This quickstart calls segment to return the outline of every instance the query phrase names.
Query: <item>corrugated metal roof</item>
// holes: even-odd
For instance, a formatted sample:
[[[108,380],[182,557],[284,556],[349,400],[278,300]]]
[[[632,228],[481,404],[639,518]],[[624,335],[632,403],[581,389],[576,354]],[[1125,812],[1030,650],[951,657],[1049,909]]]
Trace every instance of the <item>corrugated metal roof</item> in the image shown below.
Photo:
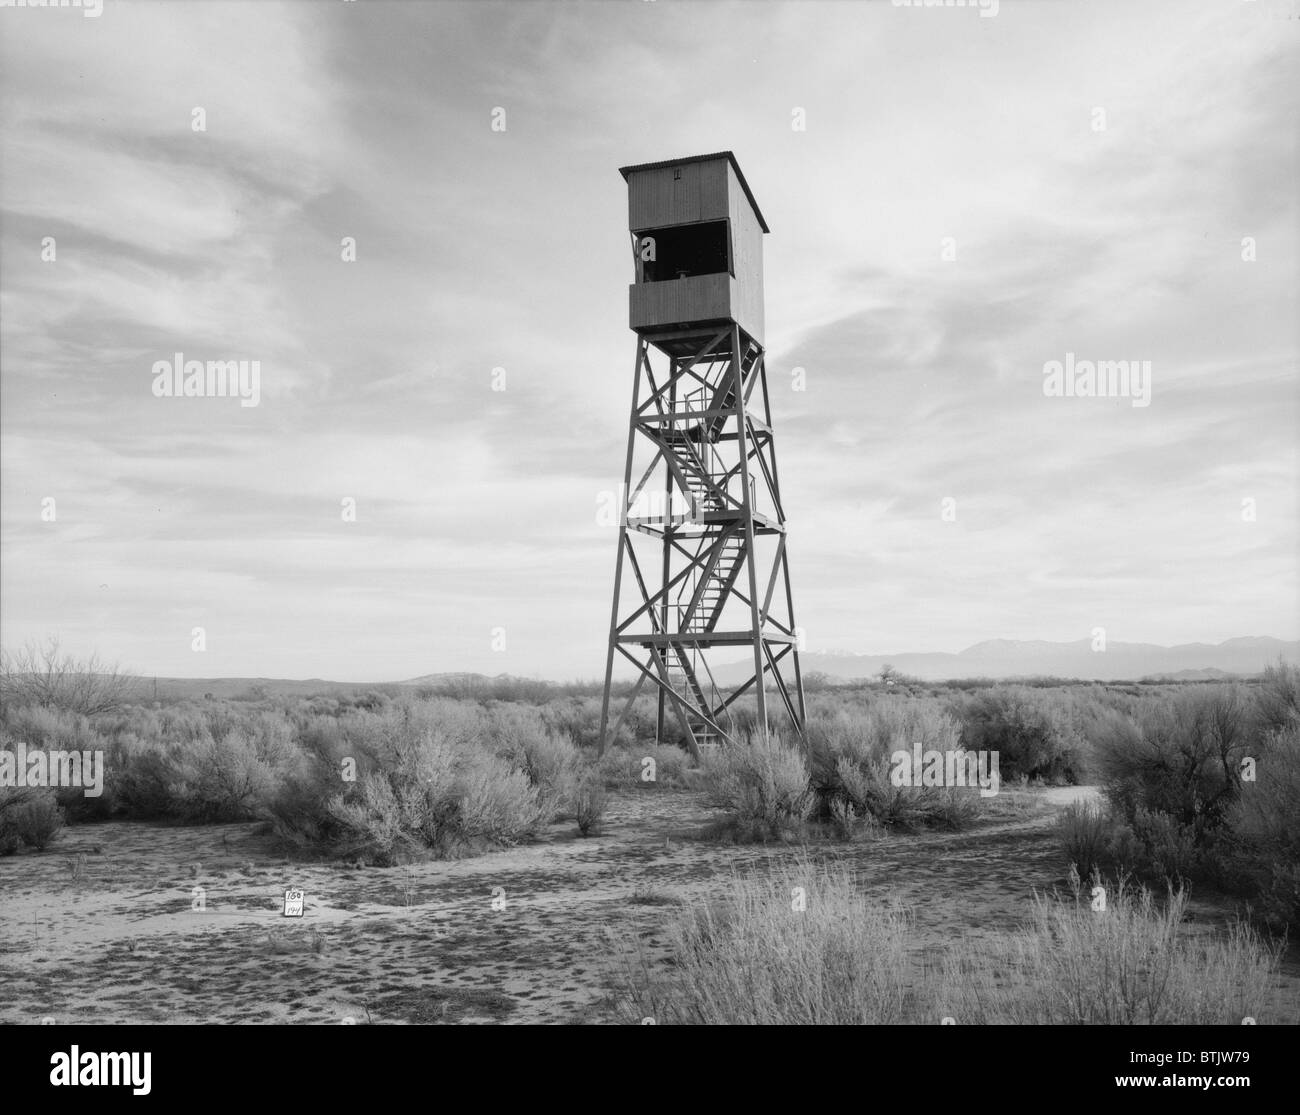
[[[760,225],[766,234],[770,231],[733,152],[728,150],[714,153],[633,165],[619,168],[620,173],[626,182],[631,172],[658,169],[725,158],[729,161],[746,196],[758,219]]]

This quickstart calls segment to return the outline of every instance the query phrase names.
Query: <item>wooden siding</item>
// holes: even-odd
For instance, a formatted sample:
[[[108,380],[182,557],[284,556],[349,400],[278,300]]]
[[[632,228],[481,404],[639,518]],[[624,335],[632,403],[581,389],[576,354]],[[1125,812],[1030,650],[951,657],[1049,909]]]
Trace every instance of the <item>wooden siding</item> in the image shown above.
[[[728,177],[729,211],[734,269],[737,289],[733,298],[733,316],[745,331],[761,344],[764,338],[764,302],[762,248],[763,232],[757,216],[737,178],[729,162],[726,167]]]
[[[667,225],[707,220],[724,219],[728,216],[728,196],[730,183],[736,181],[726,158],[704,162],[692,163],[676,168],[670,166],[652,170],[632,172],[628,180],[629,206],[629,228],[635,232]],[[680,169],[681,179],[674,179],[675,169]]]
[[[628,176],[629,228],[634,232],[708,220],[728,219],[734,277],[725,274],[694,276],[686,279],[633,285],[630,290],[630,327],[637,330],[708,321],[734,320],[753,338],[763,344],[765,323],[762,269],[762,224],[728,158],[721,157],[675,167],[671,165],[632,171]]]
[[[629,285],[630,327],[637,331],[708,322],[733,320],[756,341],[763,344],[763,328],[761,296],[756,309],[752,297],[748,306],[742,303],[742,285],[727,274],[713,274],[654,283]]]
[[[630,286],[630,326],[635,330],[730,318],[731,290],[732,281],[727,274],[721,273]]]

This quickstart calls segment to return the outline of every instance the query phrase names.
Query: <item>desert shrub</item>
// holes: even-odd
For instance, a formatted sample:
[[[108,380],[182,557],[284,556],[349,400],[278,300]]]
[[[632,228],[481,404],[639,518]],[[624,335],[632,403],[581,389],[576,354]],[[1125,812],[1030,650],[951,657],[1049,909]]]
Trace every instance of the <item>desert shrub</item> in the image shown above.
[[[124,671],[120,666],[102,661],[96,653],[82,660],[61,650],[57,639],[51,638],[43,644],[32,642],[17,650],[0,652],[0,706],[32,706],[39,705],[87,716],[117,711],[134,698],[140,688],[140,679]]]
[[[341,783],[340,765],[320,756],[306,757],[298,770],[285,776],[266,807],[273,834],[286,844],[299,849],[328,849],[341,842],[344,835],[344,828],[328,805],[338,794]],[[361,781],[370,776],[370,771],[358,770],[358,777]]]
[[[1129,823],[1135,823],[1138,809],[1166,814],[1191,831],[1193,841],[1199,843],[1209,831],[1221,825],[1240,788],[1240,762],[1248,750],[1253,734],[1250,711],[1238,687],[1218,686],[1177,692],[1167,700],[1151,699],[1140,705],[1134,720],[1116,719],[1109,724],[1109,732],[1098,740],[1098,756],[1107,795]]]
[[[335,796],[326,807],[327,813],[337,826],[347,847],[341,850],[351,853],[362,852],[381,863],[390,863],[399,858],[399,849],[414,844],[414,835],[406,830],[403,814],[389,780],[373,772],[360,779],[353,793]],[[318,828],[326,827],[315,821]]]
[[[953,705],[961,717],[961,744],[969,751],[998,751],[1002,777],[1009,778],[1025,775],[1052,781],[1081,782],[1086,771],[1086,741],[1077,724],[1071,704],[1062,693],[1008,686],[980,691]]]
[[[1096,803],[1076,802],[1067,806],[1058,817],[1056,824],[1058,835],[1070,860],[1081,874],[1086,877],[1102,864],[1102,856],[1109,834],[1110,818],[1104,809]]]
[[[547,819],[553,819],[570,807],[576,787],[581,767],[579,754],[571,740],[550,730],[538,710],[519,706],[504,706],[492,710],[489,719],[488,731],[494,742],[495,753],[526,776],[530,784],[536,788],[538,801]]]
[[[1173,879],[1192,879],[1202,861],[1198,847],[1196,831],[1192,825],[1185,824],[1169,814],[1137,806],[1131,825],[1134,835],[1143,852],[1140,866],[1160,876]]]
[[[22,843],[42,852],[54,841],[64,824],[64,814],[57,801],[54,791],[46,788],[18,787],[1,787],[0,792],[0,855],[12,855]]]
[[[573,812],[580,832],[584,837],[593,834],[597,831],[607,804],[606,790],[603,781],[597,772],[588,769],[578,780],[574,789]]]
[[[120,732],[111,743],[107,755],[108,779],[115,808],[130,817],[204,823],[262,818],[285,782],[299,770],[305,759],[293,739],[293,727],[282,713],[239,709],[223,701],[197,709],[183,707],[165,710],[157,720],[142,725],[149,734],[145,738],[135,732]]]
[[[1184,930],[1187,892],[1173,889],[1161,906],[1146,887],[1134,890],[1122,879],[1106,885],[1106,910],[1094,911],[1076,876],[1072,895],[1037,896],[1030,928],[1018,933],[997,935],[982,943],[977,956],[956,949],[945,958],[932,1013],[972,1025],[1003,1023],[1048,1025],[1239,1024],[1245,1016],[1264,1021],[1296,1021],[1271,996],[1281,948],[1269,945],[1246,925],[1237,922],[1225,936]]]
[[[87,716],[70,710],[47,706],[11,706],[6,709],[4,720],[5,731],[16,740],[23,740],[29,747],[51,750],[95,750],[104,748],[104,740]]]
[[[346,787],[345,777],[355,784],[383,767],[384,759],[377,751],[375,742],[353,717],[345,723],[336,717],[313,712],[302,721],[298,733],[298,742],[304,758],[295,767],[283,773],[276,792],[266,807],[273,831],[284,842],[299,849],[328,848],[342,839],[345,832],[327,805]]]
[[[507,768],[488,755],[462,767],[459,785],[454,838],[457,844],[474,848],[483,842],[489,845],[510,845],[535,832],[539,825],[550,819],[549,807],[543,803],[540,792],[522,771]]]
[[[327,808],[340,829],[337,851],[388,864],[431,855],[449,857],[481,850],[486,847],[512,844],[534,831],[543,817],[535,791],[524,774],[487,755],[446,770],[442,782],[421,786],[407,782],[395,788],[393,780],[373,773],[361,780],[356,791],[334,797]]]
[[[837,838],[844,841],[869,840],[880,834],[880,826],[871,813],[858,810],[851,801],[844,798],[837,798],[830,803],[828,815],[832,831]]]
[[[1264,734],[1281,731],[1300,723],[1300,667],[1280,660],[1277,665],[1266,668],[1256,691],[1256,713],[1259,730]]]
[[[24,812],[28,803],[39,791],[24,787],[5,787],[0,787],[0,856],[13,855],[23,844],[22,829],[20,822],[20,814]]]
[[[814,804],[807,765],[799,749],[786,744],[777,733],[756,733],[736,744],[715,749],[705,756],[703,784],[710,801],[728,812],[729,818],[719,830],[739,840],[779,839],[801,832]]]
[[[895,784],[892,757],[901,750],[911,755],[915,744],[924,750],[955,751],[958,747],[958,725],[935,700],[891,697],[875,703],[862,712],[839,711],[835,716],[811,719],[807,735],[812,782],[818,801],[818,812],[839,829],[849,810],[858,818],[869,817],[881,825],[909,829],[931,826],[961,829],[971,823],[983,812],[982,800],[974,787],[947,786],[943,787]]]
[[[1239,797],[1227,816],[1234,848],[1233,864],[1240,876],[1251,883],[1264,918],[1280,926],[1300,926],[1300,723],[1294,722],[1268,739],[1256,760],[1256,782],[1243,784]]]
[[[354,696],[351,700],[351,705],[355,708],[367,711],[378,711],[387,705],[390,699],[386,694],[375,690],[371,690],[363,695]]]
[[[84,715],[65,709],[48,706],[10,706],[6,707],[0,734],[0,747],[14,749],[20,740],[30,749],[39,749],[49,752],[104,752],[106,758],[111,757],[112,748],[96,724]],[[83,787],[58,787],[53,790],[68,821],[103,819],[111,812],[113,797],[107,772],[100,795],[88,798]],[[111,763],[105,762],[105,767],[111,770]]]
[[[543,706],[540,711],[546,726],[558,735],[567,737],[575,746],[582,749],[595,747],[598,743],[602,699],[594,697],[567,697],[555,700]],[[629,731],[627,738],[632,738]]]
[[[1131,871],[1145,862],[1145,852],[1130,826],[1116,815],[1106,804],[1099,802],[1076,802],[1067,806],[1056,819],[1056,834],[1068,860],[1082,877],[1088,877],[1102,870]]]
[[[944,787],[934,791],[932,797],[927,801],[926,822],[930,827],[954,831],[958,831],[968,828],[981,818],[984,812],[984,799],[980,797],[978,791],[953,787]]]
[[[515,843],[533,833],[550,815],[555,803],[544,798],[555,786],[535,784],[527,771],[514,765],[512,756],[533,765],[533,772],[545,781],[548,762],[573,751],[565,740],[555,747],[550,736],[529,718],[496,718],[450,700],[421,702],[397,701],[363,720],[351,715],[341,722],[345,739],[339,746],[360,753],[369,767],[355,782],[342,784],[326,760],[313,756],[308,767],[271,806],[276,830],[300,847],[322,840],[326,850],[388,863],[429,856],[455,856]]]
[[[606,787],[624,789],[668,789],[686,786],[689,756],[683,749],[674,745],[650,743],[638,744],[630,742],[625,746],[610,747],[594,764]],[[647,759],[653,760],[652,764],[646,764]]]
[[[277,782],[276,756],[268,755],[242,731],[230,729],[219,739],[207,738],[178,747],[171,753],[165,774],[170,811],[183,820],[205,822],[245,820],[259,816],[273,795]]]
[[[163,819],[174,815],[172,791],[172,765],[167,752],[160,747],[148,746],[133,739],[120,743],[116,751],[117,761],[109,766],[114,773],[114,798],[125,815],[134,819]]]
[[[1135,705],[1131,719],[1117,714],[1110,719],[1097,745],[1106,791],[1139,850],[1131,861],[1139,870],[1165,876],[1204,880],[1255,899],[1257,912],[1270,924],[1285,926],[1300,923],[1300,783],[1300,720],[1293,713],[1295,669],[1284,665],[1270,670],[1252,700],[1240,686],[1207,686],[1149,695]],[[1254,761],[1256,782],[1243,782],[1242,774],[1247,757]]]

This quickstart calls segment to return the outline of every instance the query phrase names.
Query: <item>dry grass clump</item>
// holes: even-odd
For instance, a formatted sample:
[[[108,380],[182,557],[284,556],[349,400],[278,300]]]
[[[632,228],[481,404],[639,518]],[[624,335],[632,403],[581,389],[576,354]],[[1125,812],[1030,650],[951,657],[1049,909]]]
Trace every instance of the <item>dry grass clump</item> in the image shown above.
[[[934,1010],[963,1024],[1238,1025],[1248,1016],[1260,1023],[1297,1020],[1270,999],[1281,948],[1267,943],[1245,923],[1237,922],[1223,936],[1184,927],[1188,892],[1171,888],[1161,904],[1147,888],[1132,889],[1123,877],[1105,885],[1105,910],[1094,909],[1096,884],[1083,889],[1075,873],[1072,895],[1036,896],[1030,926],[1020,933],[998,935],[968,953],[954,952],[945,959],[936,988]]]
[[[629,1020],[649,1018],[661,1024],[744,1025],[876,1024],[899,1021],[905,1010],[908,970],[908,917],[901,911],[884,909],[860,895],[846,867],[816,867],[804,862],[761,875],[734,878],[713,905],[685,907],[667,929],[671,966],[656,964],[644,950],[626,952],[621,982],[622,1002]]]
[[[1262,1022],[1296,1022],[1294,1003],[1289,1010],[1273,996],[1279,952],[1241,922],[1222,935],[1184,925],[1186,893],[1174,889],[1163,903],[1122,879],[1109,884],[1105,911],[1095,911],[1076,874],[1073,894],[1037,896],[1026,929],[983,938],[974,946],[954,945],[929,964],[921,962],[908,911],[865,897],[846,865],[815,866],[803,860],[760,874],[735,877],[711,904],[686,907],[667,925],[667,960],[637,944],[622,951],[616,978],[622,1010],[629,1021],[709,1025],[934,1024],[949,1016],[961,1024],[1239,1024],[1247,1016]]]

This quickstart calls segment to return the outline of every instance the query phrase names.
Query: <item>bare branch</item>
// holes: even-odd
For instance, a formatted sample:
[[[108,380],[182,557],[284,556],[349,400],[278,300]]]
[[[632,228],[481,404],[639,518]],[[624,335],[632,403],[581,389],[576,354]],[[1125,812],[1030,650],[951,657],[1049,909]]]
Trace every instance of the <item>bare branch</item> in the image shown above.
[[[95,652],[83,661],[61,651],[58,639],[53,636],[42,645],[31,641],[15,652],[0,651],[0,704],[7,706],[38,705],[62,709],[89,716],[117,711],[134,697],[140,682],[138,677],[125,671],[117,664],[106,664]]]

